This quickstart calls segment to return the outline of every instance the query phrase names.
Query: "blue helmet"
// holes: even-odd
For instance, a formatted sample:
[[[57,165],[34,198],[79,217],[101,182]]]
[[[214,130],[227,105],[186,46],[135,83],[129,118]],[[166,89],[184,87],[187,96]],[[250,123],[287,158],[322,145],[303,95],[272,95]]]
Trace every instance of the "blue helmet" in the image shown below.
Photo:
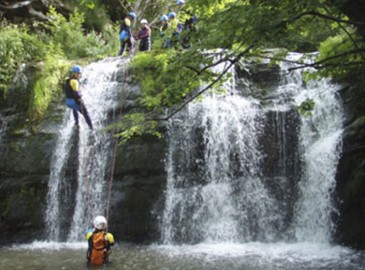
[[[183,0],[178,0],[176,1],[177,5],[181,5],[185,4],[185,1]]]
[[[77,73],[81,73],[82,72],[82,68],[78,65],[74,65],[72,68],[72,72]]]
[[[161,17],[161,21],[167,21],[168,19],[169,18],[165,15],[162,15]]]
[[[136,13],[134,12],[129,12],[128,15],[135,20],[137,17]]]
[[[174,18],[176,17],[176,13],[174,12],[170,12],[168,16],[169,19]]]

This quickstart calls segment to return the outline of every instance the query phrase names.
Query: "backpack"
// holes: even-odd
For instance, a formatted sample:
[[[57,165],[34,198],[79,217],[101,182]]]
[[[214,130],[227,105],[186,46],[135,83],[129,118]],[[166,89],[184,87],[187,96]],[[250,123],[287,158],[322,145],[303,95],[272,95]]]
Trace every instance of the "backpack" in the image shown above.
[[[105,236],[106,238],[106,233],[102,231],[92,234],[94,235],[90,238],[91,242],[91,246],[90,263],[94,265],[101,265],[106,262],[106,256],[107,254]]]

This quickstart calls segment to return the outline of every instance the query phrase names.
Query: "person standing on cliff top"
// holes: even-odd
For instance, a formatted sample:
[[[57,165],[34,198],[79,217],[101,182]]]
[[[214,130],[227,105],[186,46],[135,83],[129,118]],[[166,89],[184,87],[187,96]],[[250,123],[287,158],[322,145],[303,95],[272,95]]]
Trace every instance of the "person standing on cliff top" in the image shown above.
[[[150,51],[151,49],[151,30],[149,26],[148,27],[148,22],[146,19],[142,19],[141,22],[141,26],[139,31],[136,37],[136,40],[140,40],[139,49],[139,51]]]
[[[132,54],[134,53],[134,38],[131,31],[131,27],[132,21],[134,21],[137,17],[137,15],[133,12],[129,12],[127,16],[123,19],[121,24],[120,27],[119,37],[120,41],[120,47],[119,56],[123,56],[123,55],[125,48],[126,44],[127,45],[129,49],[129,53]]]

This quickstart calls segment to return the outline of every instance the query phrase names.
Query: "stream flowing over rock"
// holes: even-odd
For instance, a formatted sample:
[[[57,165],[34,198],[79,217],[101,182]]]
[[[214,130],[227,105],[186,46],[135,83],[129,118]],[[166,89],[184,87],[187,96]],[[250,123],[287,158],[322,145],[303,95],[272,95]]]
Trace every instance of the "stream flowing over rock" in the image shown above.
[[[28,129],[26,116],[27,100],[24,96],[32,85],[30,72],[25,74],[30,79],[17,84],[8,100],[0,100],[0,224],[3,234],[0,244],[38,240],[61,241],[81,241],[93,215],[110,213],[109,228],[117,237],[117,241],[176,244],[225,241],[236,242],[259,241],[329,241],[365,250],[365,121],[362,91],[352,87],[341,87],[326,81],[304,84],[299,73],[285,75],[287,66],[241,63],[234,68],[235,81],[227,87],[227,93],[223,98],[208,94],[201,103],[193,104],[161,128],[165,136],[161,139],[145,135],[118,146],[115,153],[113,134],[102,129],[130,112],[142,111],[138,106],[140,90],[127,68],[128,60],[113,58],[87,65],[82,81],[85,88],[84,99],[98,132],[91,133],[81,117],[79,130],[74,126],[70,110],[65,107],[62,99],[54,103],[37,129]],[[310,121],[298,114],[296,107],[307,98],[317,99],[314,115]],[[116,167],[112,178],[111,166],[114,156]],[[108,209],[109,189],[111,178],[110,209]],[[310,201],[319,202],[315,211]]]

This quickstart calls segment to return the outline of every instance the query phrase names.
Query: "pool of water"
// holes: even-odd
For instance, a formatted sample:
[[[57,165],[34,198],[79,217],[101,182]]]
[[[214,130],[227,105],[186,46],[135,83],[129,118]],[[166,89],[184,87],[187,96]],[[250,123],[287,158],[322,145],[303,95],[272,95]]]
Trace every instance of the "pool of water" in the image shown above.
[[[62,270],[103,269],[115,270],[126,269],[157,270],[179,269],[183,270],[188,269],[206,269],[219,270],[226,269],[249,270],[269,270],[273,269],[288,270],[296,269],[315,270],[322,270],[326,269],[339,270],[365,269],[365,253],[338,246],[334,246],[305,243],[294,244],[282,243],[270,244],[258,243],[236,244],[208,244],[173,246],[149,245],[149,246],[125,244],[121,243],[113,247],[113,252],[110,258],[110,264],[102,267],[87,267],[86,262],[87,243],[63,243],[36,242],[26,245],[18,245],[0,249],[0,270],[16,270],[20,269],[33,270],[51,270],[55,269]]]

